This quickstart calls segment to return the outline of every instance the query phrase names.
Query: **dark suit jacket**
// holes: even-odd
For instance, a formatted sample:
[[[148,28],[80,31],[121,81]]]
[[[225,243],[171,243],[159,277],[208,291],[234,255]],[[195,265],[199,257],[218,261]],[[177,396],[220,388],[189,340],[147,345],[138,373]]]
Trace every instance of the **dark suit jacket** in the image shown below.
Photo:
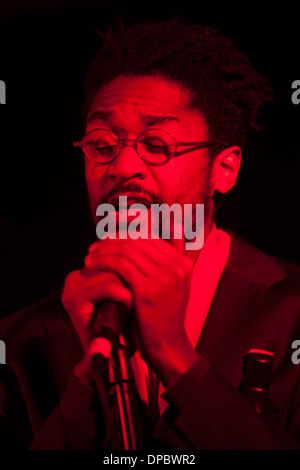
[[[163,416],[159,419],[153,432],[153,441],[144,444],[176,449],[300,449],[300,366],[292,363],[292,341],[300,339],[299,302],[299,267],[267,256],[230,232],[232,237],[230,256],[217,288],[213,301],[197,346],[199,359],[185,375],[165,394],[165,398],[170,404]],[[82,355],[81,346],[67,314],[61,305],[59,292],[36,304],[4,319],[0,325],[0,339],[5,341],[7,348],[7,365],[0,365],[0,408],[1,444],[4,448],[57,449],[91,449],[100,444],[104,437],[106,415],[102,413],[95,387],[85,387],[71,372]],[[250,348],[266,349],[275,352],[270,396],[279,409],[278,416],[264,417],[257,415],[241,395],[238,388],[242,378],[243,359]],[[114,433],[109,448],[118,448],[119,442]]]

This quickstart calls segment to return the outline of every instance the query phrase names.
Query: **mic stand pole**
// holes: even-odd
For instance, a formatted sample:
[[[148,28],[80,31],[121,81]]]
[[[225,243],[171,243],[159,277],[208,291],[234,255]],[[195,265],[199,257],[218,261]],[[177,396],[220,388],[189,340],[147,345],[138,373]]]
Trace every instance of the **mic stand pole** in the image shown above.
[[[126,346],[120,334],[119,336],[119,343],[116,347],[114,358],[115,365],[114,370],[114,376],[113,378],[115,385],[121,425],[124,447],[125,450],[137,450],[133,420],[132,409],[130,400],[131,390],[134,380],[130,365],[128,361],[127,350]]]

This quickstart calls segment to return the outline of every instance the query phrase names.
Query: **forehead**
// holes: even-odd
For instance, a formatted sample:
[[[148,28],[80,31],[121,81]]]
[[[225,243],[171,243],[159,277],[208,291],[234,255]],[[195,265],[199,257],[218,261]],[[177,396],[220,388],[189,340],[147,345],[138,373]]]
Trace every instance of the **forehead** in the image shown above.
[[[122,108],[129,107],[137,113],[144,114],[158,113],[159,114],[173,114],[177,115],[188,111],[188,104],[190,100],[190,95],[188,91],[164,79],[156,77],[149,77],[121,76],[102,86],[96,95],[88,114],[88,119],[95,110],[103,110],[112,115]]]

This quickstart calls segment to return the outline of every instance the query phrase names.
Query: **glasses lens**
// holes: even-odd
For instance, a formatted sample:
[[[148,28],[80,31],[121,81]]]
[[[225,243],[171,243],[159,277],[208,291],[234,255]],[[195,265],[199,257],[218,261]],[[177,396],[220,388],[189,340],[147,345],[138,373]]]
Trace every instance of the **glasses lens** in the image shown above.
[[[137,145],[138,153],[142,159],[149,163],[158,164],[163,163],[167,161],[171,158],[174,153],[174,141],[172,137],[166,132],[158,129],[151,129],[141,134]]]
[[[87,133],[85,141],[85,145],[84,145],[86,153],[90,159],[98,161],[103,163],[109,161],[114,158],[117,147],[117,142],[114,136],[110,132],[103,130],[98,129]]]

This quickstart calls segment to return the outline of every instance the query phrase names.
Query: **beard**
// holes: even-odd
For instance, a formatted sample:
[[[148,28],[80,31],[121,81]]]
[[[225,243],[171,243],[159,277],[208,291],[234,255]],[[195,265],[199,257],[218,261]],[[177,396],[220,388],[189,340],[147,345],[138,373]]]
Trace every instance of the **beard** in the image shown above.
[[[113,189],[98,200],[96,207],[102,204],[109,204],[114,207],[116,214],[120,211],[118,196],[123,195],[130,194],[130,198],[131,204],[138,203],[142,203],[148,211],[148,227],[155,227],[154,232],[160,237],[162,237],[163,229],[163,218],[161,213],[160,218],[152,221],[151,217],[153,213],[151,206],[155,204],[159,206],[166,205],[170,208],[174,205],[180,206],[181,214],[185,214],[185,205],[188,204],[191,206],[188,212],[188,223],[194,233],[197,229],[197,205],[204,204],[205,210],[209,212],[212,202],[212,198],[213,192],[211,182],[211,170],[208,169],[203,187],[201,189],[188,187],[184,193],[181,188],[174,187],[172,194],[165,198],[145,188],[138,183],[134,182],[121,183],[116,185]],[[174,213],[170,213],[169,223],[172,238],[174,231],[174,223],[175,217]],[[104,216],[96,216],[96,223],[101,220]],[[128,208],[131,206],[128,203]]]

